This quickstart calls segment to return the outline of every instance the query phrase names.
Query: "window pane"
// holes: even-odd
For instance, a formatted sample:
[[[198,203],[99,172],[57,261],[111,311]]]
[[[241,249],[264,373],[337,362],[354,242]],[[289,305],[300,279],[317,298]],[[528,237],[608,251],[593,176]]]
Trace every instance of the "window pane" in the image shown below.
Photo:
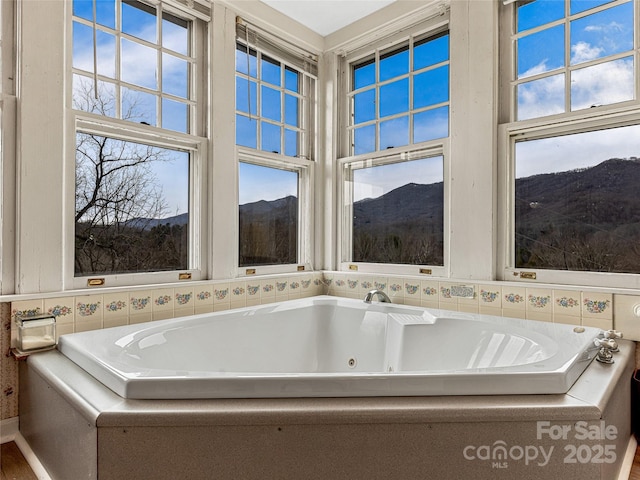
[[[279,62],[268,57],[263,55],[261,61],[261,66],[262,70],[261,75],[262,80],[277,86],[281,86],[281,66]]]
[[[254,115],[257,115],[257,84],[252,81],[250,82],[244,78],[240,77],[236,77],[236,110]],[[251,112],[248,112],[250,108]]]
[[[571,0],[570,5],[571,15],[576,14],[606,3],[609,3],[614,0]]]
[[[361,64],[353,67],[353,80],[354,90],[365,87],[371,85],[375,84],[375,67],[376,65],[373,60],[371,60]]]
[[[261,89],[261,97],[262,95],[261,104],[262,104],[261,111],[261,115],[266,118],[280,122],[281,120],[281,95],[280,91],[267,87],[263,85]]]
[[[93,28],[79,23],[73,22],[73,67],[82,70],[93,73],[94,69],[93,60]],[[99,30],[98,29],[96,37],[98,45],[96,50],[99,75],[115,78],[116,37]]]
[[[613,61],[595,65],[573,71],[571,75],[571,109],[576,110],[626,101],[634,99],[634,76],[633,57]]]
[[[449,101],[449,65],[432,70],[427,71],[414,77],[414,103],[413,108],[416,109]]]
[[[300,93],[300,85],[299,87],[300,79],[300,74],[294,70],[289,67],[285,67],[285,87],[286,89],[296,93]]]
[[[101,31],[97,31],[96,40],[97,38],[97,54],[98,74],[104,76],[115,79],[116,75],[116,36]]]
[[[382,55],[381,54],[379,65],[380,70],[379,75],[379,81],[381,82],[409,73],[409,51],[408,47],[402,47],[404,48]]]
[[[353,143],[354,155],[357,155],[372,152],[376,150],[376,140],[375,136],[376,128],[374,124],[360,128],[356,128],[353,133]]]
[[[249,49],[249,56],[247,56],[247,50],[246,46],[237,43],[236,52],[236,71],[252,77],[257,78],[257,53],[254,49]]]
[[[380,123],[380,150],[397,147],[404,146],[409,143],[409,127],[408,116],[405,116]]]
[[[434,265],[443,265],[443,225],[444,211],[443,180],[443,157],[439,156],[405,162],[353,170],[352,196],[353,202],[353,232],[352,261],[359,262]]]
[[[298,173],[291,171],[239,162],[239,266],[247,266],[284,264],[293,264],[297,262],[298,202]]]
[[[299,101],[297,97],[291,95],[285,94],[285,124],[298,127],[299,125]]]
[[[86,77],[78,75],[73,75],[73,107],[74,109],[112,117],[116,117],[116,88],[114,84],[98,81],[98,99],[94,93],[94,83],[93,78]]]
[[[518,108],[517,115],[517,120],[522,120],[565,112],[564,83],[564,74],[560,74],[524,83],[517,87]]]
[[[354,95],[354,125],[373,120],[376,118],[376,104],[375,99],[376,93],[376,89],[370,89]]]
[[[115,0],[96,0],[96,22],[101,25],[111,28],[115,28]],[[92,21],[93,19],[93,0],[73,0],[73,15]]]
[[[261,122],[261,150],[270,152],[275,153],[282,153],[281,147],[282,129],[280,126],[265,122]]]
[[[564,67],[564,24],[556,27],[543,30],[537,33],[520,38],[517,43],[518,71],[518,78],[521,78],[542,73],[559,68]]]
[[[163,13],[162,32],[162,45],[166,48],[183,55],[188,55],[189,51],[189,35],[188,22],[172,15],[171,14]]]
[[[184,133],[188,133],[188,104],[167,99],[162,99],[162,128],[168,129]]]
[[[383,117],[400,113],[407,112],[409,109],[409,78],[404,78],[404,79],[381,86],[379,90],[380,100],[380,117]]]
[[[73,22],[73,67],[79,69],[93,73],[93,28],[77,22]]]
[[[633,49],[633,3],[630,2],[571,22],[571,64],[575,65],[580,63],[631,50]]]
[[[168,54],[162,54],[162,92],[178,96],[186,99],[188,95],[188,85],[189,79],[188,62]]]
[[[298,132],[289,129],[285,129],[285,155],[288,156],[295,157],[299,155],[299,136]]]
[[[448,137],[449,133],[449,109],[447,105],[439,108],[422,112],[414,115],[413,134],[413,143],[417,143],[442,138]]]
[[[76,160],[75,276],[175,270],[188,269],[189,176],[189,153],[82,133],[77,133]]]
[[[564,1],[552,0],[537,0],[517,7],[517,31],[519,32],[557,20],[563,18],[565,14]]]
[[[257,149],[257,120],[241,115],[236,114],[236,145]]]
[[[640,180],[640,126],[632,126],[516,143],[515,220],[515,266],[519,268],[640,273],[640,206],[636,188]]]
[[[157,89],[157,79],[158,75],[157,68],[157,53],[155,49],[123,39],[121,45],[122,49],[121,70],[122,80],[129,83],[152,89]]]
[[[448,34],[437,37],[437,38],[416,43],[414,47],[414,71],[445,61],[449,59],[449,35]]]
[[[155,8],[134,0],[122,0],[122,32],[152,43],[157,43],[156,24],[156,10]]]
[[[156,126],[157,118],[157,96],[136,90],[126,88],[122,88],[122,104],[121,106],[123,119],[139,123],[143,123],[149,125]]]

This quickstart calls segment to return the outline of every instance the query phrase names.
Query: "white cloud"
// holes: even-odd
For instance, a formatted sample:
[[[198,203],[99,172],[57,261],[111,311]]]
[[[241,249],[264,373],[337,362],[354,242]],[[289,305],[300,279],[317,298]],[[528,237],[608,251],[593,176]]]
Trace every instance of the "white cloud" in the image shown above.
[[[564,74],[558,74],[522,84],[518,87],[518,112],[517,116],[518,120],[530,119],[564,112],[565,108],[564,101]]]
[[[573,71],[571,78],[571,107],[573,111],[593,106],[606,105],[634,99],[634,75],[633,60],[628,57],[614,61],[607,62]]]
[[[579,168],[591,167],[611,158],[621,158],[640,157],[640,148],[636,139],[640,137],[640,125],[598,131],[516,143],[516,179],[536,174],[567,171]]]
[[[522,78],[531,76],[543,73],[549,70],[548,66],[547,65],[548,59],[543,59],[541,62],[525,71],[525,72],[519,75],[519,78]]]
[[[612,21],[608,24],[604,25],[589,25],[583,29],[588,32],[603,32],[607,33],[612,32],[622,32],[624,29],[624,25],[614,21]]]
[[[581,41],[571,46],[572,57],[571,58],[571,64],[573,65],[595,59],[601,56],[604,50],[603,48],[595,46],[583,41]]]

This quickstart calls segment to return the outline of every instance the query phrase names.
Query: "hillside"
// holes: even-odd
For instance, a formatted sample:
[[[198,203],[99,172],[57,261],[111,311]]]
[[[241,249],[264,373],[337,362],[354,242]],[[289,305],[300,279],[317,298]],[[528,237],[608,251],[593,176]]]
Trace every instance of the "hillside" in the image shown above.
[[[640,199],[637,194],[640,175],[640,159],[610,159],[590,168],[551,174],[536,175],[516,180],[516,225],[515,266],[521,268],[543,268],[613,272],[640,272],[640,250],[636,247],[640,242]]]

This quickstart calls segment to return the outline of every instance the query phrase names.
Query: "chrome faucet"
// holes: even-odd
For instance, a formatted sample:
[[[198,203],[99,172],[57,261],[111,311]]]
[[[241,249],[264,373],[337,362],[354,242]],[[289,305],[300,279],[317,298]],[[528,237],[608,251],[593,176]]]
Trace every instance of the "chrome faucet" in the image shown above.
[[[384,303],[391,303],[391,299],[387,296],[387,294],[380,290],[376,289],[375,289],[368,292],[365,297],[364,300],[365,303],[372,303],[373,298],[377,296],[379,302]]]

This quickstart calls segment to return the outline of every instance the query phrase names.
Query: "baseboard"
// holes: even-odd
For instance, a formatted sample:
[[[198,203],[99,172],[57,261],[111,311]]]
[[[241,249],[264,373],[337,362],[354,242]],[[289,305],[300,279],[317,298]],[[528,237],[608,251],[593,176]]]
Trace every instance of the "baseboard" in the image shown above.
[[[15,437],[19,430],[19,417],[13,417],[8,419],[0,421],[0,443],[6,443],[14,441]]]
[[[18,448],[19,448],[38,480],[52,480],[51,478],[34,453],[31,448],[26,441],[19,431],[18,431],[15,436],[14,440]]]
[[[616,480],[628,480],[633,464],[638,443],[633,433],[630,437],[625,454],[619,473]]]

